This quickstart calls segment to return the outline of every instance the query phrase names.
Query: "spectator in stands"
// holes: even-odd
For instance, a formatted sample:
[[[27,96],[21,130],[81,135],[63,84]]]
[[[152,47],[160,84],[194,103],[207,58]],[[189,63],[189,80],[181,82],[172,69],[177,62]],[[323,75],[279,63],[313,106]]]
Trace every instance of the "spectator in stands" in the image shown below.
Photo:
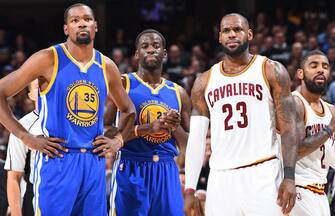
[[[183,69],[187,67],[187,62],[183,55],[179,46],[175,44],[173,44],[169,47],[168,52],[168,58],[164,68],[165,73],[167,74],[170,80],[179,84],[181,84],[181,81],[183,77],[182,74]]]
[[[111,58],[117,66],[119,70],[122,74],[125,73],[127,73],[127,65],[124,58],[124,54],[122,50],[123,49],[118,48],[114,48],[112,51]]]

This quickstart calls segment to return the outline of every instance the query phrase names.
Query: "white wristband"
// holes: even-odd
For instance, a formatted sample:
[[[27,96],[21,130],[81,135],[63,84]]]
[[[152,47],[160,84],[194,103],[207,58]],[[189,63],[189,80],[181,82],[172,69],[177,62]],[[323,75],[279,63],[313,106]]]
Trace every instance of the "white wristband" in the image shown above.
[[[204,116],[191,116],[190,121],[190,130],[187,144],[185,160],[185,189],[189,188],[196,189],[197,184],[200,173],[204,158],[206,145],[206,137],[209,125],[209,118]]]

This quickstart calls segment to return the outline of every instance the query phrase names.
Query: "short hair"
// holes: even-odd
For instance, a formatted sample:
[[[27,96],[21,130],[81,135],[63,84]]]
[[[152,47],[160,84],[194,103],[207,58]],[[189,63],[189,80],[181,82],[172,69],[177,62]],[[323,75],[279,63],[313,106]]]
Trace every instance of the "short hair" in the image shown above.
[[[154,29],[147,29],[138,34],[137,38],[136,36],[135,45],[136,50],[138,47],[139,39],[140,39],[142,35],[149,33],[154,33],[160,36],[162,41],[162,44],[165,49],[166,45],[166,41],[164,36],[158,31]]]
[[[240,17],[247,25],[249,29],[250,27],[249,23],[247,19],[247,18],[242,15],[238,13],[230,13],[225,15],[224,15],[221,20],[220,22],[220,26],[222,21],[222,20],[227,17],[232,16],[237,16]]]
[[[304,66],[309,57],[316,55],[321,55],[327,58],[326,54],[319,50],[313,50],[308,52],[302,57],[300,65],[301,70]]]
[[[68,12],[73,8],[78,7],[88,7],[90,10],[94,18],[95,18],[95,15],[93,10],[92,9],[92,8],[85,4],[81,3],[78,3],[71,5],[65,10],[64,15],[64,23],[67,23],[68,16]]]

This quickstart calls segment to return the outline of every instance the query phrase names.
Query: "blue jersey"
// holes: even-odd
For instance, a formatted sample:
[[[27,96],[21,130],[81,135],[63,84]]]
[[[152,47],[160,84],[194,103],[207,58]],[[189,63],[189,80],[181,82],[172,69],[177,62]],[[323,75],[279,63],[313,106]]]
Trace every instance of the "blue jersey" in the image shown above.
[[[53,137],[58,137],[67,140],[63,145],[69,148],[92,148],[92,143],[96,136],[103,134],[103,116],[105,100],[108,93],[108,83],[106,77],[105,65],[103,55],[99,52],[93,49],[93,56],[89,63],[83,66],[75,60],[67,50],[64,44],[59,44],[52,47],[54,54],[54,70],[49,84],[45,90],[40,92],[39,103],[39,109],[43,133],[48,136]]]
[[[174,109],[179,112],[181,111],[181,103],[178,85],[170,81],[163,79],[161,84],[156,88],[154,89],[146,83],[135,73],[125,75],[126,81],[126,90],[136,109],[137,116],[136,117],[136,123],[137,125],[150,123],[159,118],[161,114],[171,109]],[[157,133],[155,134],[148,134],[143,137],[136,138],[128,142],[122,150],[132,152],[152,152],[171,153],[174,155],[179,155],[175,144],[176,140],[170,134],[162,133]]]

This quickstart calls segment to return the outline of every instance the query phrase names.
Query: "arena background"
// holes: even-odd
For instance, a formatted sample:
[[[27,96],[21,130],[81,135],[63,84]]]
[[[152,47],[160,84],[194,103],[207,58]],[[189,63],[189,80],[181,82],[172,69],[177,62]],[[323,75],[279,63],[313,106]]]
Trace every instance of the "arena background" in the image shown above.
[[[89,1],[80,1],[91,6],[95,12],[99,30],[95,42],[97,48],[114,60],[122,74],[137,70],[137,62],[134,56],[134,41],[138,33],[147,28],[154,28],[163,33],[167,40],[168,57],[164,67],[164,76],[184,86],[189,93],[195,78],[200,73],[208,69],[210,65],[220,60],[222,53],[217,39],[219,23],[222,16],[228,13],[237,12],[247,17],[254,32],[254,39],[250,44],[250,49],[252,53],[265,55],[284,64],[287,68],[292,79],[292,90],[299,84],[295,78],[295,71],[304,53],[313,49],[320,49],[326,53],[331,64],[332,72],[331,84],[335,76],[335,1],[329,0],[275,0],[271,1],[265,0],[154,0],[101,0]],[[33,53],[54,44],[65,41],[65,37],[63,33],[63,13],[68,6],[79,1],[53,0],[0,0],[0,78],[16,69]],[[5,185],[6,173],[3,169],[9,133],[0,124],[0,210],[6,208],[6,193]],[[10,100],[11,107],[16,117],[20,118],[33,109],[33,103],[27,99],[27,90],[25,90]],[[208,172],[208,164],[204,164],[198,188],[205,189]],[[330,88],[324,98],[334,104],[335,100],[335,88]],[[328,193],[331,200],[333,196],[333,187],[331,184]],[[331,169],[329,177],[332,184],[334,177],[334,173]],[[179,161],[182,176],[183,163]],[[210,148],[205,160],[207,161],[210,154]]]

